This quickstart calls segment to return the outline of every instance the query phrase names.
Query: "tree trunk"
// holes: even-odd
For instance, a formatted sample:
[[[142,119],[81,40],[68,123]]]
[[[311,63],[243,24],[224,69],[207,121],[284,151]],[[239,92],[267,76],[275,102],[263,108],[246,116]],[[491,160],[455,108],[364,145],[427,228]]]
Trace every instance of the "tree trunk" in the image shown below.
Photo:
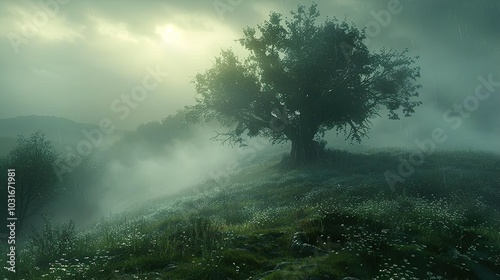
[[[320,146],[318,142],[312,139],[304,137],[298,137],[292,140],[292,148],[290,153],[292,164],[297,166],[301,166],[309,164],[314,163],[320,160],[320,156],[321,150]]]

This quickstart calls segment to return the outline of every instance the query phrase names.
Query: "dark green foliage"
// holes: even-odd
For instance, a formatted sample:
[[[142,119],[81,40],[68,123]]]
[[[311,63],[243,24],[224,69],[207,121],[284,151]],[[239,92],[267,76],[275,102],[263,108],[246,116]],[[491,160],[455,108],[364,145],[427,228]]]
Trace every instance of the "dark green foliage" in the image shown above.
[[[363,31],[345,22],[339,22],[335,19],[327,19],[323,24],[316,23],[319,16],[317,5],[313,4],[308,8],[299,5],[297,11],[292,13],[292,18],[284,21],[281,14],[272,11],[267,21],[255,28],[244,28],[244,37],[238,40],[249,52],[249,56],[242,61],[230,50],[222,51],[221,56],[216,58],[213,67],[203,73],[197,74],[194,80],[197,105],[187,107],[187,115],[194,120],[205,120],[216,119],[231,129],[226,133],[221,133],[215,138],[232,143],[243,143],[242,135],[269,137],[273,143],[292,142],[291,157],[295,163],[313,162],[321,158],[322,148],[317,141],[326,131],[334,129],[345,134],[347,139],[358,142],[367,134],[371,124],[370,120],[377,116],[381,107],[389,110],[389,119],[398,119],[399,115],[410,116],[421,102],[412,100],[417,97],[420,85],[415,82],[420,76],[419,67],[413,67],[414,60],[406,56],[407,51],[399,52],[383,49],[378,53],[370,53],[363,41],[366,37]]]
[[[3,169],[0,175],[1,182],[7,182],[6,175],[6,168],[15,169],[16,205],[16,216],[18,220],[18,226],[28,218],[32,216],[56,198],[57,194],[55,190],[58,188],[58,182],[56,172],[53,165],[56,161],[57,155],[50,141],[46,140],[45,136],[41,131],[37,131],[28,138],[19,135],[16,148],[10,152],[8,156],[3,159],[1,164]]]
[[[208,219],[204,217],[195,217],[193,216],[184,221],[176,226],[174,230],[167,235],[169,235],[168,239],[176,244],[175,250],[178,252],[182,252],[181,256],[186,257],[191,257],[193,254],[199,256],[212,251],[218,248],[222,242],[222,236],[216,226]]]
[[[233,266],[237,266],[239,271],[246,272],[246,273],[250,272],[256,268],[261,267],[265,264],[265,258],[263,258],[261,254],[252,253],[248,250],[244,249],[230,249],[222,252],[221,265],[230,267]]]
[[[74,251],[74,244],[76,237],[75,224],[71,219],[66,226],[66,224],[54,226],[49,218],[44,215],[43,218],[45,223],[43,229],[39,230],[35,228],[32,228],[32,233],[29,239],[30,246],[31,246],[36,257],[35,264],[41,266],[46,266],[50,261],[66,254]]]
[[[149,144],[159,146],[163,145],[166,143],[170,143],[174,140],[184,140],[189,138],[193,136],[193,128],[188,125],[185,118],[185,112],[181,110],[174,114],[162,119],[161,121],[157,121],[151,122],[144,124],[139,125],[134,136],[146,140]]]

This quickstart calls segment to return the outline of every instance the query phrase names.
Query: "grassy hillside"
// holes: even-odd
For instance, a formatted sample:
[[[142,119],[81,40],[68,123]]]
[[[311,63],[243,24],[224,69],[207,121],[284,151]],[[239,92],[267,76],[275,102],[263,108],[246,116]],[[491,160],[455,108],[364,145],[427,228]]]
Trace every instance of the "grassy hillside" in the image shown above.
[[[341,279],[348,276],[363,279],[500,279],[500,157],[484,153],[464,152],[443,152],[433,154],[402,183],[391,191],[383,173],[398,168],[398,156],[408,154],[403,151],[380,152],[372,154],[353,154],[334,150],[330,155],[335,159],[329,164],[304,170],[282,170],[276,166],[278,160],[246,169],[226,182],[207,182],[174,196],[158,198],[119,214],[104,218],[92,228],[76,232],[72,223],[56,224],[47,220],[46,228],[38,231],[23,247],[18,265],[19,274],[28,279],[295,279]],[[0,261],[5,262],[5,254],[1,254]]]

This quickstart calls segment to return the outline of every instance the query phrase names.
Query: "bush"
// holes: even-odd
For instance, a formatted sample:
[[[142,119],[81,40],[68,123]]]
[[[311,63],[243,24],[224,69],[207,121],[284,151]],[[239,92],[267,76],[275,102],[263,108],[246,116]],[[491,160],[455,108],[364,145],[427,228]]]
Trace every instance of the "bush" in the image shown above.
[[[47,216],[43,216],[44,222],[44,227],[41,232],[33,227],[32,230],[32,234],[29,239],[29,242],[33,249],[36,264],[42,266],[57,258],[61,257],[62,255],[72,251],[72,246],[75,241],[75,224],[73,220],[70,220],[67,225],[63,224],[56,227],[52,225],[51,221]]]

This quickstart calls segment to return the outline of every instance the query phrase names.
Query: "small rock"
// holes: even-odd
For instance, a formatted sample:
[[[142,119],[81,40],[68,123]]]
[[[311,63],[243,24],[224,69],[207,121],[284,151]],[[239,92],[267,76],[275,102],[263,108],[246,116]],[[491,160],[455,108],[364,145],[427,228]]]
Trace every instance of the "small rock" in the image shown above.
[[[306,243],[307,239],[305,232],[297,232],[293,235],[292,239],[291,250],[293,255],[297,257],[317,256],[321,256],[329,254],[328,253],[328,252],[310,244]]]

